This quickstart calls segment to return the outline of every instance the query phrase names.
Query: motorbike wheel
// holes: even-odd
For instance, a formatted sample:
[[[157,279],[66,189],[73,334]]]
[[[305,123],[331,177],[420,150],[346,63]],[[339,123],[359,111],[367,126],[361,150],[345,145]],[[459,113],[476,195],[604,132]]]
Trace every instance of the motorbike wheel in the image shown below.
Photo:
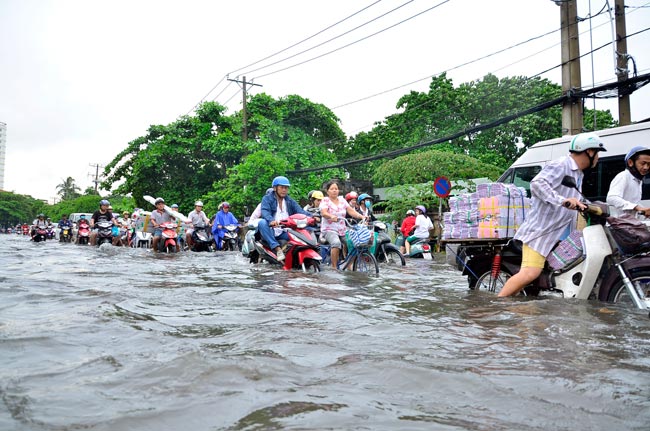
[[[353,271],[364,272],[374,272],[375,274],[379,274],[379,266],[377,261],[373,254],[366,250],[362,250],[356,257],[353,266]]]
[[[616,283],[604,289],[599,292],[599,300],[614,303],[628,303],[633,305],[633,301],[629,296],[626,288],[621,279],[619,278]],[[643,293],[642,299],[650,297],[650,268],[639,267],[641,268],[634,268],[629,270],[630,279],[637,289],[639,291]]]
[[[391,266],[405,266],[406,262],[404,257],[400,251],[390,248],[382,248],[378,250],[377,261],[380,263],[385,263]]]
[[[491,292],[498,294],[501,290],[507,281],[512,275],[502,270],[495,279],[492,275],[492,271],[488,271],[482,274],[478,279],[474,288],[476,290],[483,290]]]
[[[318,260],[312,259],[305,259],[303,265],[305,273],[306,272],[320,273],[320,263]]]

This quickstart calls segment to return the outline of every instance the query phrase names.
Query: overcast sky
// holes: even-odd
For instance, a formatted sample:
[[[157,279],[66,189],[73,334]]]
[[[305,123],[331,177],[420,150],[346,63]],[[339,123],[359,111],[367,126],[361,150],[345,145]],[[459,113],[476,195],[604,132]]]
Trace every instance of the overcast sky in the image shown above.
[[[70,175],[82,189],[92,185],[93,164],[106,165],[132,140],[144,134],[151,124],[167,124],[188,113],[205,96],[226,105],[230,114],[242,108],[237,85],[223,79],[244,77],[264,87],[252,87],[252,94],[262,91],[276,98],[293,93],[330,107],[341,120],[341,127],[350,137],[395,112],[396,99],[412,90],[426,92],[431,76],[446,71],[456,85],[493,73],[500,77],[536,74],[560,63],[560,9],[552,0],[369,0],[361,1],[251,0],[244,2],[205,0],[178,1],[0,0],[0,122],[8,123],[4,189],[48,200],[56,196],[56,186]],[[611,45],[581,59],[583,88],[615,80]],[[612,29],[607,12],[593,18],[580,24],[580,49],[583,54],[612,40]],[[626,0],[627,30],[629,35],[650,27],[650,0]],[[639,74],[650,72],[650,30],[628,39],[628,52],[634,57]],[[650,85],[631,95],[632,121],[650,118]],[[606,0],[578,0],[579,16],[595,15],[606,4]],[[616,100],[598,101],[595,108],[608,109],[618,118]],[[479,61],[471,61],[547,33],[551,34]],[[560,84],[559,68],[542,76]],[[256,62],[306,39],[310,39],[262,62]],[[346,104],[385,92],[360,102]]]

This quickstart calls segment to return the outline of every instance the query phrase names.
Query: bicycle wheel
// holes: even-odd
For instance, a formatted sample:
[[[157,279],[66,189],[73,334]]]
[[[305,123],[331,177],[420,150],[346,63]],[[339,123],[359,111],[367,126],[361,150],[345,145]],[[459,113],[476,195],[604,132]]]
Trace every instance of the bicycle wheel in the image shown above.
[[[405,266],[406,264],[405,259],[401,252],[392,248],[384,248],[386,249],[379,250],[377,258],[378,262],[385,263],[392,266]]]
[[[366,272],[373,272],[378,275],[379,272],[379,266],[375,257],[367,250],[361,250],[354,258],[353,271]]]

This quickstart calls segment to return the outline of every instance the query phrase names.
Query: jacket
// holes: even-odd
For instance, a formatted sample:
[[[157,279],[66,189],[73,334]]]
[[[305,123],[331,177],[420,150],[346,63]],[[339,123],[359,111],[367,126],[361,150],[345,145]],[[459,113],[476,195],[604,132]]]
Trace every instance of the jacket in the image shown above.
[[[270,223],[275,220],[275,216],[277,211],[277,199],[275,193],[269,193],[264,196],[262,200],[261,206],[262,218]],[[302,209],[297,202],[288,196],[285,196],[284,201],[289,215],[298,214],[296,213],[303,214],[307,216],[313,216],[310,213]]]

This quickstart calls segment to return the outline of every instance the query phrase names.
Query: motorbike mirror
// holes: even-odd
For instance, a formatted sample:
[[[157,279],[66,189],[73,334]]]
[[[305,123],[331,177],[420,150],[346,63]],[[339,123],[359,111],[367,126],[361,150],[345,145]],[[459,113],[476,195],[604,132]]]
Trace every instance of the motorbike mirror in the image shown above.
[[[563,177],[561,184],[566,187],[570,188],[577,189],[577,185],[574,178],[571,176],[567,175]]]

